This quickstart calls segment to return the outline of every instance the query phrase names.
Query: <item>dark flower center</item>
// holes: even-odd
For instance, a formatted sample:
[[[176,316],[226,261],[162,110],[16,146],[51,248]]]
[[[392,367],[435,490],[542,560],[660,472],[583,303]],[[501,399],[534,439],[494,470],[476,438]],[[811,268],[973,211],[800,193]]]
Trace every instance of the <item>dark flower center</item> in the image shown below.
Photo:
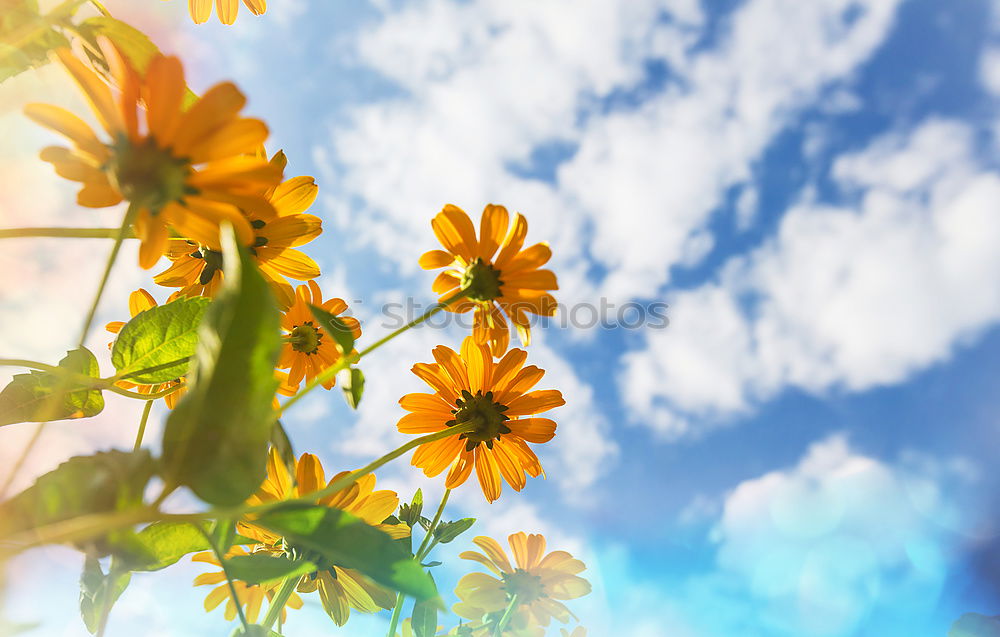
[[[108,171],[114,184],[126,199],[156,214],[168,203],[182,200],[186,195],[195,194],[196,190],[187,185],[187,180],[192,171],[189,159],[175,157],[170,150],[159,147],[152,138],[148,138],[137,144],[122,137],[112,148],[113,152]]]
[[[470,430],[460,435],[459,439],[467,439],[466,450],[471,451],[481,443],[485,443],[489,449],[493,448],[494,440],[499,439],[501,435],[511,433],[511,429],[505,424],[510,418],[502,413],[509,407],[495,402],[491,391],[484,394],[478,390],[474,397],[468,390],[462,390],[462,398],[456,399],[456,409],[451,410],[455,418],[447,422],[448,427],[471,423],[475,426]]]
[[[466,298],[476,302],[488,302],[502,296],[501,287],[503,283],[500,279],[500,272],[491,265],[484,262],[481,258],[477,258],[467,267],[461,278],[461,287],[466,293]]]
[[[540,577],[522,569],[518,568],[512,573],[504,573],[503,578],[504,584],[502,588],[507,592],[510,597],[517,595],[518,604],[529,604],[543,597],[547,597]]]
[[[316,353],[322,341],[323,334],[315,327],[311,321],[307,321],[301,325],[295,326],[292,330],[289,339],[293,349],[296,351],[311,355]]]

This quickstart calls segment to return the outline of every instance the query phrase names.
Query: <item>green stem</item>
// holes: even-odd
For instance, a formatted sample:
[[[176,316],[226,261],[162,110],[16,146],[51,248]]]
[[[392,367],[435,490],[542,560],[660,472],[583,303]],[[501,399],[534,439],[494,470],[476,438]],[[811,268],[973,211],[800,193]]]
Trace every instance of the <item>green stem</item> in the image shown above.
[[[17,460],[5,478],[3,485],[0,489],[0,499],[5,498],[6,494],[26,460],[37,443],[41,435],[45,428],[46,423],[42,422],[37,424],[32,436],[23,448]]]
[[[184,388],[185,384],[179,384],[167,389],[152,393],[143,393],[130,391],[113,385],[107,386],[102,388],[116,394],[135,399],[151,402],[177,392]]]
[[[233,581],[230,575],[224,558],[210,534],[199,524],[192,524],[205,538],[220,564],[227,582],[233,602],[235,606],[245,634],[250,635],[250,628],[239,599],[237,595]]]
[[[264,632],[266,635],[278,620],[279,621],[281,613],[299,581],[301,576],[293,576],[285,579],[274,599],[270,601],[267,614],[263,622]]]
[[[120,228],[80,228],[58,227],[26,227],[20,228],[0,229],[0,239],[17,238],[81,238],[104,239],[115,239],[120,231]],[[133,233],[129,231],[125,238],[135,238]]]
[[[115,262],[123,242],[131,227],[133,222],[139,211],[139,207],[134,203],[130,203],[117,234],[97,291],[88,313],[81,332],[77,347],[83,347],[102,297]]]
[[[439,523],[451,493],[451,489],[446,489],[443,495],[442,499],[422,542],[415,555],[416,560],[421,563],[435,543],[428,544],[433,535],[436,528]],[[404,594],[398,593],[391,617],[389,631],[386,637],[395,637],[395,633],[401,613],[405,598]]]
[[[502,615],[495,628],[493,637],[501,637],[517,605],[518,594],[514,594],[511,599],[503,615]]]
[[[145,403],[141,417],[138,430],[133,448],[133,452],[137,452],[141,447],[149,415],[154,402],[150,400]]]
[[[24,359],[0,359],[0,366],[10,366],[23,367],[51,373],[60,373],[66,371],[58,367],[35,361]]]
[[[428,309],[424,314],[382,338],[358,353],[342,357],[337,364],[324,370],[303,388],[282,405],[279,416],[306,395],[318,386],[336,376],[339,372],[357,362],[362,358],[410,329],[422,323],[466,295],[467,291],[463,290]]]

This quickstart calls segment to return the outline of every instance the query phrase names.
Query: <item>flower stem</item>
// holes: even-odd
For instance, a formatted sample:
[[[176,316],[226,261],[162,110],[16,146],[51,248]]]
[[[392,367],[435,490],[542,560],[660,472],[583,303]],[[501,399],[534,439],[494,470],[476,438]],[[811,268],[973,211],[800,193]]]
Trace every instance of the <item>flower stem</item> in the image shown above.
[[[192,524],[205,538],[219,562],[228,585],[231,597],[235,606],[245,634],[250,635],[250,627],[245,615],[227,566],[224,557],[210,534],[200,524]]]
[[[111,272],[120,250],[122,244],[131,227],[133,222],[139,211],[139,207],[134,203],[130,203],[121,225],[115,238],[114,244],[108,258],[99,286],[84,323],[78,343],[77,348],[83,347],[108,281]]]
[[[133,453],[140,450],[149,415],[154,401],[149,399],[144,406],[139,425],[133,449]]]
[[[279,619],[283,609],[298,583],[301,576],[292,576],[285,579],[275,597],[270,601],[267,614],[262,624],[265,635]]]
[[[420,563],[425,557],[434,544],[428,544],[442,516],[450,495],[452,489],[446,489],[438,508],[419,548],[415,554],[415,559]],[[386,637],[395,637],[395,633],[404,602],[405,597],[402,593],[397,593],[397,598],[391,617],[389,631]]]
[[[503,632],[510,620],[517,605],[518,595],[514,593],[504,613],[499,620],[495,628],[493,637],[502,637]]]
[[[324,370],[310,381],[302,390],[298,392],[282,405],[279,416],[286,411],[308,393],[323,383],[334,377],[342,370],[357,362],[363,357],[412,328],[422,323],[468,293],[463,290],[428,309],[425,313],[377,341],[368,347],[353,355],[342,357],[336,364]]]
[[[26,227],[20,228],[0,229],[0,239],[17,238],[83,238],[106,239],[115,239],[120,231],[120,228],[81,228],[59,227]],[[125,238],[135,238],[130,228]]]

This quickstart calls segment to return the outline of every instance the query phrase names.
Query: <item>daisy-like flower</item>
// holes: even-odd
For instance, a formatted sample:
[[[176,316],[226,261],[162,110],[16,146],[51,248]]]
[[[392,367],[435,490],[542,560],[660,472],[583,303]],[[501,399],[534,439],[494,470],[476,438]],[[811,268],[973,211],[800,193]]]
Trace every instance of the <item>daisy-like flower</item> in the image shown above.
[[[536,366],[524,366],[526,351],[514,348],[496,362],[487,346],[467,337],[463,342],[460,354],[445,346],[439,346],[432,350],[436,363],[417,363],[411,370],[436,392],[404,395],[399,402],[408,413],[397,423],[399,432],[411,434],[430,434],[460,425],[474,424],[472,429],[456,435],[421,445],[413,455],[412,464],[423,469],[426,476],[433,477],[450,467],[446,480],[446,487],[453,488],[465,483],[474,468],[487,501],[495,501],[501,494],[501,477],[518,492],[526,485],[525,472],[535,478],[543,472],[537,457],[526,443],[546,443],[555,435],[556,423],[550,419],[533,416],[565,404],[562,394],[557,390],[530,391],[544,375],[544,371]]]
[[[322,222],[318,217],[304,213],[316,199],[318,189],[312,176],[295,177],[265,191],[264,196],[274,209],[276,216],[266,216],[251,210],[247,215],[253,231],[253,241],[246,246],[265,279],[270,283],[280,307],[285,310],[294,302],[295,294],[289,278],[306,282],[320,275],[320,269],[314,260],[295,248],[312,241],[322,232]],[[162,286],[181,288],[177,294],[183,296],[214,296],[223,281],[222,253],[209,246],[201,246],[188,239],[170,239],[166,255],[172,264],[153,279]],[[283,170],[287,161],[283,152],[278,152],[270,162],[278,170]]]
[[[201,24],[207,21],[211,15],[213,4],[215,5],[218,18],[223,24],[231,25],[235,22],[239,9],[239,0],[188,0],[190,16],[196,24]],[[247,9],[254,15],[263,15],[266,11],[266,0],[242,0]]]
[[[553,316],[558,303],[548,291],[558,289],[556,277],[552,271],[540,268],[551,258],[551,251],[547,244],[539,243],[522,250],[527,231],[527,221],[519,212],[510,224],[508,211],[503,206],[487,205],[482,213],[478,238],[470,217],[457,206],[447,205],[432,221],[432,228],[445,250],[432,250],[422,255],[418,263],[425,269],[447,268],[439,274],[431,287],[444,301],[462,290],[465,294],[463,298],[450,304],[446,309],[455,313],[474,312],[473,335],[479,343],[490,343],[495,356],[502,356],[509,344],[509,330],[506,315],[516,329],[523,346],[530,344],[530,314]]]
[[[592,590],[589,582],[577,574],[585,570],[585,565],[564,550],[545,553],[546,544],[543,535],[519,533],[511,534],[508,539],[515,561],[513,566],[499,543],[489,537],[479,536],[473,541],[483,552],[467,551],[460,554],[461,558],[475,561],[487,567],[493,575],[478,572],[465,575],[459,581],[455,591],[460,600],[453,608],[457,615],[479,622],[487,626],[495,626],[511,603],[516,605],[508,625],[513,634],[530,633],[538,627],[547,627],[553,618],[565,624],[574,616],[562,602],[584,596]]]
[[[168,408],[173,409],[177,402],[185,394],[184,379],[179,378],[160,384],[137,384],[124,380],[116,382],[116,386],[126,389],[133,389],[139,393],[148,394],[158,393],[179,386],[178,390],[165,396],[164,401]],[[129,300],[129,308],[130,316],[134,317],[143,312],[157,306],[157,302],[147,290],[141,288],[130,293]],[[126,322],[118,321],[113,321],[106,324],[106,330],[113,334],[118,334],[124,326]],[[109,349],[113,346],[113,342],[108,345]]]
[[[231,621],[237,616],[237,604],[244,607],[245,615],[249,623],[256,623],[265,597],[272,600],[280,586],[280,582],[251,585],[239,580],[233,580],[237,600],[233,600],[224,572],[220,571],[204,573],[195,578],[193,586],[217,585],[205,598],[204,605],[206,612],[211,612],[225,600],[227,602],[224,613],[226,619]],[[219,562],[211,550],[192,555],[192,561],[204,562],[222,568]],[[285,605],[297,610],[303,606],[302,598],[293,592]],[[231,548],[226,557],[230,558],[236,556],[249,554],[246,548],[236,545]],[[288,615],[284,607],[281,614],[282,623]],[[260,545],[255,549],[276,553]]]
[[[357,570],[327,563],[315,572],[303,576],[296,590],[304,594],[318,591],[323,608],[339,627],[348,620],[352,608],[362,612],[372,613],[395,606],[396,594],[372,581]],[[395,538],[407,537],[411,531],[406,524],[385,523],[398,506],[398,496],[390,490],[375,490],[376,478],[370,474],[359,479],[348,488],[321,499],[316,503],[348,512]],[[276,452],[272,450],[268,463],[266,480],[256,494],[247,501],[253,505],[305,496],[322,488],[346,475],[347,471],[336,474],[328,482],[319,458],[305,452],[296,463],[294,479]],[[248,521],[238,522],[238,529],[241,534],[268,547],[280,546],[283,538]],[[309,555],[310,560],[323,561],[315,555]]]
[[[340,358],[340,352],[335,341],[317,322],[309,308],[309,304],[315,305],[338,317],[352,333],[357,340],[361,334],[360,324],[354,317],[338,316],[349,307],[342,299],[336,297],[323,302],[321,290],[315,281],[310,281],[305,285],[298,286],[294,303],[282,316],[281,323],[286,338],[279,360],[278,368],[289,370],[288,386],[297,388],[303,380],[310,382],[324,370],[336,364]],[[321,384],[328,390],[335,385],[335,378],[331,378]]]
[[[156,55],[142,78],[110,43],[101,43],[119,93],[116,97],[100,77],[65,49],[56,52],[59,59],[82,90],[109,139],[105,142],[81,119],[60,107],[44,104],[29,104],[24,111],[32,120],[69,138],[74,148],[46,147],[40,157],[53,165],[58,175],[83,184],[76,199],[81,206],[101,208],[127,201],[137,210],[132,229],[140,240],[139,263],[145,269],[151,268],[165,251],[171,231],[200,245],[219,246],[219,224],[228,221],[245,244],[254,242],[252,227],[239,209],[273,217],[273,207],[259,194],[281,181],[281,172],[265,160],[252,155],[269,136],[263,121],[239,116],[246,99],[233,83],[222,83],[213,87],[187,109],[184,105],[186,86],[182,67],[178,58]]]

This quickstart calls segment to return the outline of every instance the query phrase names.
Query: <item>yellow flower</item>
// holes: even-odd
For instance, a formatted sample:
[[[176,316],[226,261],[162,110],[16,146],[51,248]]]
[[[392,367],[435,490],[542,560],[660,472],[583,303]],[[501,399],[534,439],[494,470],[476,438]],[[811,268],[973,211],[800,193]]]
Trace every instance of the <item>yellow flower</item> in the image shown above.
[[[232,83],[216,84],[188,108],[184,108],[186,84],[179,59],[160,55],[153,57],[143,78],[106,41],[103,48],[120,93],[117,100],[103,80],[65,49],[57,52],[59,59],[82,90],[110,141],[105,142],[82,120],[62,108],[45,104],[30,104],[24,111],[30,118],[72,140],[74,148],[46,147],[40,157],[53,165],[58,175],[83,184],[76,199],[81,206],[100,208],[128,201],[139,210],[132,226],[141,243],[138,262],[146,270],[154,265],[166,248],[170,230],[201,245],[219,246],[219,224],[230,222],[243,242],[250,243],[254,240],[252,229],[240,208],[268,217],[275,215],[272,207],[259,193],[281,181],[281,172],[265,160],[252,156],[269,135],[262,121],[238,116],[246,99]],[[139,103],[145,104],[144,117],[140,117]]]
[[[397,422],[399,432],[411,434],[429,434],[474,421],[477,427],[468,432],[421,445],[413,455],[412,464],[423,469],[425,475],[433,477],[450,467],[445,483],[449,489],[466,482],[474,467],[485,497],[492,503],[501,495],[501,477],[518,492],[526,485],[525,471],[534,478],[543,473],[538,459],[527,443],[546,443],[554,437],[556,424],[553,420],[533,416],[566,403],[558,390],[530,391],[544,375],[544,371],[535,366],[524,367],[526,351],[512,348],[500,361],[495,361],[488,347],[469,337],[463,341],[460,354],[445,346],[439,346],[432,350],[436,363],[414,365],[412,371],[434,389],[435,393],[414,393],[402,397],[399,402],[409,413]]]
[[[180,386],[181,388],[165,396],[164,401],[168,408],[173,409],[179,399],[183,396],[186,391],[183,377],[160,384],[136,384],[125,380],[119,381],[115,385],[127,389],[133,389],[139,393],[148,394],[158,393],[174,387]],[[140,313],[157,306],[157,303],[150,293],[144,289],[140,288],[129,295],[129,306],[130,316],[134,318]],[[106,324],[106,330],[113,334],[118,334],[126,323],[119,321],[113,321]],[[113,347],[113,343],[109,343],[109,348]]]
[[[322,231],[322,222],[318,217],[304,213],[316,199],[318,189],[312,177],[303,176],[290,179],[265,191],[264,196],[274,209],[276,216],[272,217],[251,211],[246,214],[253,230],[253,240],[247,246],[261,273],[270,283],[280,307],[285,310],[294,303],[295,296],[292,286],[286,277],[303,281],[318,277],[321,271],[315,261],[295,248],[314,240]],[[221,284],[223,277],[221,252],[185,239],[170,239],[166,254],[172,265],[153,279],[162,286],[183,288],[176,294],[183,296],[214,296]],[[270,162],[278,170],[283,170],[286,163],[285,155],[279,151]]]
[[[244,613],[249,623],[256,623],[265,597],[270,601],[280,586],[280,582],[255,585],[249,585],[242,581],[234,580],[233,584],[238,602],[233,600],[223,571],[199,574],[194,581],[194,586],[217,585],[205,598],[204,605],[206,612],[214,610],[223,600],[227,600],[224,617],[231,622],[237,615],[236,603],[245,607]],[[191,560],[208,563],[222,568],[212,551],[194,554]],[[293,592],[287,602],[286,607],[297,609],[301,608],[303,604],[301,597]],[[230,558],[235,556],[250,554],[245,548],[237,545],[232,547],[226,557]],[[284,622],[287,614],[283,607],[281,617]],[[269,550],[265,547],[258,546],[256,550]]]
[[[362,612],[371,613],[394,607],[396,594],[376,584],[357,570],[326,563],[322,569],[304,576],[296,589],[303,593],[318,591],[323,607],[338,626],[343,625],[348,619],[352,608]],[[410,532],[408,525],[383,523],[398,506],[398,496],[390,490],[375,491],[376,477],[370,474],[356,481],[348,488],[318,500],[316,503],[348,512],[395,538],[407,537]],[[304,496],[322,488],[346,475],[347,471],[336,474],[327,482],[322,465],[316,456],[304,452],[296,463],[294,481],[283,461],[272,449],[268,464],[268,475],[258,492],[248,500],[248,504],[254,505]],[[268,530],[256,526],[250,520],[237,523],[240,534],[268,546],[280,545],[281,538]]]
[[[551,270],[539,269],[551,258],[551,251],[546,243],[539,243],[522,250],[527,230],[527,220],[520,214],[516,214],[513,224],[509,224],[509,214],[503,206],[487,205],[482,214],[478,239],[471,219],[462,209],[449,204],[432,220],[433,231],[446,250],[432,250],[422,255],[419,262],[424,269],[447,268],[438,275],[431,287],[444,301],[461,289],[466,291],[465,297],[449,306],[448,311],[462,313],[472,310],[474,314],[473,335],[478,343],[490,343],[495,356],[502,356],[509,344],[509,330],[505,316],[514,324],[523,346],[530,344],[530,320],[527,313],[545,316],[555,315],[557,303],[548,290],[558,290],[557,278]]]
[[[554,551],[545,555],[546,544],[543,535],[518,533],[509,536],[508,540],[516,563],[511,565],[502,547],[493,539],[483,536],[475,537],[474,542],[484,552],[467,551],[460,554],[461,558],[475,561],[487,567],[496,577],[480,572],[467,574],[460,579],[455,592],[461,601],[452,608],[461,617],[482,622],[487,625],[495,625],[516,595],[515,610],[508,625],[513,634],[548,626],[552,618],[564,623],[574,616],[562,602],[584,596],[592,590],[589,582],[577,575],[585,569],[585,565],[565,551]]]
[[[295,302],[283,315],[281,322],[286,338],[280,357],[278,367],[289,370],[288,386],[297,388],[304,379],[308,383],[324,370],[336,364],[340,358],[340,352],[335,342],[317,322],[309,308],[309,304],[319,307],[334,315],[339,315],[349,307],[342,299],[333,298],[324,302],[320,288],[315,281],[309,281],[307,285],[297,286]],[[357,339],[361,334],[361,329],[358,321],[352,317],[338,316]],[[331,389],[335,383],[335,377],[323,382],[324,388]]]
[[[213,3],[215,4],[218,18],[223,24],[230,25],[235,22],[239,9],[239,0],[188,0],[190,16],[196,24],[201,24],[208,20],[212,12]],[[263,15],[266,10],[266,0],[243,0],[243,4],[255,15]]]

